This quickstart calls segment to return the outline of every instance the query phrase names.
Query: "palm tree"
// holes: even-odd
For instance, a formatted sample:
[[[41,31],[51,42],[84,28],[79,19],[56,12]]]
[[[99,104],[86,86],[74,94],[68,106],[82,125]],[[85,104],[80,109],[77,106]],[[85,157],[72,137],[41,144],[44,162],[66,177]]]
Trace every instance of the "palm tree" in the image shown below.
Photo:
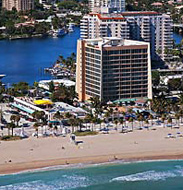
[[[8,132],[8,136],[10,136],[10,131],[11,127],[10,123],[7,124]]]
[[[163,123],[163,127],[165,128],[165,124],[166,116],[163,114],[162,113],[161,119]]]
[[[104,117],[108,120],[106,121],[109,122],[110,113],[108,109],[107,112],[106,112]]]
[[[20,119],[21,119],[19,115],[16,115],[15,120],[17,123],[16,125],[18,126]]]
[[[94,131],[95,125],[97,122],[97,117],[93,117],[92,122],[92,131]]]
[[[171,124],[171,130],[172,128],[172,118],[170,116],[167,121],[167,123]]]
[[[39,123],[35,122],[33,126],[37,134],[37,139],[38,137],[38,133]]]
[[[74,133],[74,127],[76,124],[76,119],[75,118],[71,118],[70,120],[69,118],[69,124],[71,125],[72,129],[72,133]]]
[[[138,119],[141,129],[142,127],[142,123],[144,118],[143,117],[141,114],[139,114]]]
[[[116,118],[114,122],[116,126],[116,132],[117,130],[118,120]]]
[[[153,128],[153,123],[152,119],[153,121],[153,116],[150,114],[148,118],[151,120],[151,125]]]
[[[3,118],[3,113],[1,109],[0,111],[0,122],[1,122]]]
[[[183,114],[183,110],[181,109],[180,108],[179,114],[181,118],[181,124],[182,122]]]
[[[16,115],[11,115],[10,118],[11,122],[14,122],[15,124],[16,119]]]
[[[72,116],[73,115],[68,112],[66,112],[64,116],[66,119],[70,119]]]
[[[97,124],[99,124],[100,125],[100,129],[101,131],[101,126],[102,122],[104,121],[99,118],[97,118]]]
[[[121,131],[123,134],[123,128],[124,130],[123,126],[124,120],[122,119],[120,119],[120,123],[122,127],[122,131]]]
[[[149,125],[148,127],[149,122],[147,118],[145,121],[145,122],[147,125],[149,131]]]
[[[12,122],[14,121],[11,122],[7,124],[8,132],[8,136],[10,136],[10,128],[11,130],[11,136],[13,137],[14,136],[14,132],[15,124]]]
[[[113,115],[114,111],[112,107],[111,109],[110,107],[109,112],[112,117],[112,122],[114,120],[114,116]]]
[[[88,113],[85,118],[86,119],[91,123],[92,123],[93,126],[94,115],[92,113]]]
[[[175,114],[176,124],[178,124],[179,127],[179,124],[180,114],[178,113]]]
[[[45,119],[45,112],[41,111],[34,111],[32,114],[33,119],[34,117],[38,122],[42,122],[40,121]]]
[[[131,121],[132,132],[133,130],[133,121],[134,121],[133,117],[130,117],[129,120],[130,123]]]

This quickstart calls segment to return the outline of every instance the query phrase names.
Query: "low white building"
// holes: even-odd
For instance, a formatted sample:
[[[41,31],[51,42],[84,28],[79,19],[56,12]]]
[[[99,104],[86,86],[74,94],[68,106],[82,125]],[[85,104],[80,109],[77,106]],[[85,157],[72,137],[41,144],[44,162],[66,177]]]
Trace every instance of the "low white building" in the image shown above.
[[[75,82],[67,79],[53,79],[55,80],[43,80],[39,81],[38,87],[39,86],[41,88],[46,89],[44,90],[49,90],[49,83],[52,81],[53,81],[54,85],[57,86],[61,84],[62,84],[67,87],[74,86],[75,86]]]

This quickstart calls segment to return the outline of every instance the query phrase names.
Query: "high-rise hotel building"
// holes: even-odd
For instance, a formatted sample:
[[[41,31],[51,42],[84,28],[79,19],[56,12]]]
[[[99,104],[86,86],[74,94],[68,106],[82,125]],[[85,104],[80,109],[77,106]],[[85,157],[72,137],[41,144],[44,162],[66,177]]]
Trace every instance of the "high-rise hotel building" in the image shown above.
[[[76,92],[78,93],[80,101],[84,101],[88,99],[93,96],[96,96],[105,101],[111,101],[126,98],[130,99],[131,98],[143,99],[144,98],[152,98],[151,70],[150,51],[150,47],[149,43],[129,40],[125,40],[121,38],[111,37],[104,37],[106,38],[88,39],[84,40],[80,39],[77,44],[77,57],[76,80]]]
[[[89,0],[89,7],[91,12],[101,13],[104,12],[110,13],[111,12],[121,12],[125,11],[125,0]]]
[[[121,37],[125,39],[139,40],[142,41],[149,42],[150,46],[151,58],[154,60],[163,60],[170,59],[166,53],[166,49],[173,49],[173,39],[172,20],[169,15],[165,14],[161,14],[156,12],[124,12],[119,14],[105,14],[91,13],[83,17],[81,21],[81,39],[91,39],[101,37]]]
[[[23,11],[30,10],[34,9],[34,0],[3,0],[2,3],[2,7],[7,9],[8,10],[12,10],[13,7],[17,9],[17,11]]]

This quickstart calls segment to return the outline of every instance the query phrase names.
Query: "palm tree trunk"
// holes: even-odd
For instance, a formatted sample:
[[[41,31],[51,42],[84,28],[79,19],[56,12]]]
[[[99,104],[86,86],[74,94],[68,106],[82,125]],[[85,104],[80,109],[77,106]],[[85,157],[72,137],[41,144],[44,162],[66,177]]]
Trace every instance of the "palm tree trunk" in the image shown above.
[[[8,127],[8,136],[10,136],[10,129]]]
[[[122,125],[122,134],[124,132],[123,130],[124,128],[122,123]]]
[[[12,138],[13,136],[13,126],[12,128]]]

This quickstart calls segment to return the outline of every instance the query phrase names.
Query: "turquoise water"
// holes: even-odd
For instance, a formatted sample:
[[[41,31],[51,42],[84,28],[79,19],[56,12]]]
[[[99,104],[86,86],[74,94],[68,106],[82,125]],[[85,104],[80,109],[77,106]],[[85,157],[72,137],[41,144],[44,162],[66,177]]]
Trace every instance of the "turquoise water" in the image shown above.
[[[115,190],[177,190],[183,190],[183,161],[159,161],[157,162],[146,162],[122,164],[102,165],[79,168],[62,169],[53,171],[36,172],[32,173],[25,173],[12,175],[0,176],[0,190],[67,190],[71,189],[80,190],[106,190],[110,189]]]

